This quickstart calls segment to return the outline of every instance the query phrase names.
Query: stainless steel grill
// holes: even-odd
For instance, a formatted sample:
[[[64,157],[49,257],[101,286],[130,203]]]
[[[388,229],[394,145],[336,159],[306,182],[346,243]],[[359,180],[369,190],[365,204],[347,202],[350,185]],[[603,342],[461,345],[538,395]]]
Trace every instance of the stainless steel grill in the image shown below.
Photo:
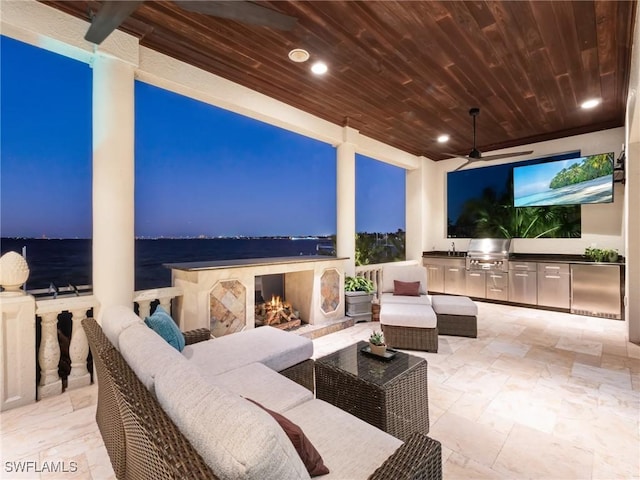
[[[471,239],[469,245],[466,260],[466,269],[471,270],[508,271],[508,262],[511,239],[492,239],[488,238],[486,239]]]

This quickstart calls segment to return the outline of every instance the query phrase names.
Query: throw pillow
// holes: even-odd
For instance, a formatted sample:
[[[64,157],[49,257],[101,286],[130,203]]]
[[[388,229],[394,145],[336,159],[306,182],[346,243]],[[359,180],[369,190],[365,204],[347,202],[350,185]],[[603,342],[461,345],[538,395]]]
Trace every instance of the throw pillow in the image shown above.
[[[245,398],[264,410],[272,416],[281,427],[289,438],[311,477],[322,475],[329,473],[329,469],[324,465],[322,457],[306,436],[300,427],[282,415],[270,410],[253,400]]]
[[[409,296],[420,296],[420,281],[410,282],[406,282],[394,280],[394,295]]]
[[[181,352],[185,346],[185,341],[184,336],[168,312],[162,307],[158,306],[152,315],[145,318],[144,323],[158,334],[172,346]]]

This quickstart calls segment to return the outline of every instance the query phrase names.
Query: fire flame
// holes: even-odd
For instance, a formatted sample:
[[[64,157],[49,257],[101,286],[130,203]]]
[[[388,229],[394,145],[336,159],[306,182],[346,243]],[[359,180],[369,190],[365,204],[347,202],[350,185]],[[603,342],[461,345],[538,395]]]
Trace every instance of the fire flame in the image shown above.
[[[270,303],[272,307],[277,308],[282,306],[282,302],[281,301],[280,296],[278,296],[272,295],[272,299],[271,299]]]

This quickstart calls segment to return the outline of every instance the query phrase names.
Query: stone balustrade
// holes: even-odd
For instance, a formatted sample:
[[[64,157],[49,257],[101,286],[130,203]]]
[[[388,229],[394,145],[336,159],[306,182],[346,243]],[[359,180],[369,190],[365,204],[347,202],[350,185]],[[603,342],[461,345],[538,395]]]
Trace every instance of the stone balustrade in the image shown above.
[[[138,316],[143,319],[151,314],[151,306],[154,301],[158,301],[160,306],[162,306],[167,312],[171,312],[171,302],[178,297],[182,297],[183,292],[181,287],[164,287],[139,291],[135,292],[133,301],[138,307]]]
[[[396,266],[405,265],[419,265],[420,263],[414,260],[410,260],[408,261],[392,262],[375,264],[356,266],[355,273],[356,271],[356,276],[361,276],[373,282],[378,299],[380,297],[383,279],[383,269],[385,265],[392,265]]]

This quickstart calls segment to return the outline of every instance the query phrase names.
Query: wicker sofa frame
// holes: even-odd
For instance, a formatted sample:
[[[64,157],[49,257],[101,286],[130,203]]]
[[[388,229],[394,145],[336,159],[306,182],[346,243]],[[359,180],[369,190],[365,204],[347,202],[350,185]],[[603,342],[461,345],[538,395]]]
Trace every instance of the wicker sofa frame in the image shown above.
[[[122,356],[109,341],[93,318],[87,318],[82,322],[91,349],[98,378],[98,400],[96,420],[117,478],[129,480],[165,479],[207,479],[214,480],[218,478],[165,412],[154,397],[140,381]],[[442,480],[441,443],[423,434],[414,433],[370,476],[369,480],[405,479]],[[313,385],[314,361],[309,359],[280,373],[308,388]],[[198,331],[186,333],[185,338],[189,343],[210,338],[209,330],[202,329]]]
[[[381,328],[384,334],[387,345],[393,348],[407,349],[412,350],[418,350],[437,353],[438,349],[438,328],[425,328],[398,326],[381,324]]]
[[[473,316],[442,314],[436,314],[437,318],[437,323],[439,334],[443,335],[458,336],[477,338],[477,317]]]

